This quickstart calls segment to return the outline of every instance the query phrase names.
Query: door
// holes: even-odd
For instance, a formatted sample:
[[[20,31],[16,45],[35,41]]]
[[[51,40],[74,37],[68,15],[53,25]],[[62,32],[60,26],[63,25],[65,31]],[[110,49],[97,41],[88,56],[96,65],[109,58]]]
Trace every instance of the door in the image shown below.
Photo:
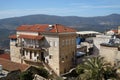
[[[41,61],[45,62],[43,61],[45,61],[44,52],[41,52]]]
[[[32,59],[32,51],[30,51],[30,59]]]

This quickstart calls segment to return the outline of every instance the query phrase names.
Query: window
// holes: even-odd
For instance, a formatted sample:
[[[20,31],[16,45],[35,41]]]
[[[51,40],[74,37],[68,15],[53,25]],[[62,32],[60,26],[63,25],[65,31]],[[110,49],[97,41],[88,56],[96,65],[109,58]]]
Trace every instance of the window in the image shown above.
[[[66,38],[66,45],[68,45],[68,40]]]
[[[11,42],[16,42],[16,39],[11,39]]]
[[[26,50],[26,55],[28,55],[28,52]]]
[[[34,57],[36,57],[37,53],[35,51],[34,53]]]
[[[68,57],[69,56],[66,56],[66,60]]]
[[[25,56],[24,50],[23,52],[23,56]]]
[[[51,41],[49,41],[50,46],[52,47],[53,46],[53,42]]]
[[[64,73],[68,72],[66,71],[68,70],[64,69]]]
[[[74,44],[74,39],[72,39],[72,44]]]
[[[58,45],[57,41],[55,41],[55,47],[59,46]]]
[[[69,46],[71,43],[71,39],[69,39]]]
[[[62,61],[64,61],[64,58],[62,56]]]
[[[49,59],[52,59],[52,55],[49,55]]]
[[[64,46],[64,40],[62,40],[62,46]]]

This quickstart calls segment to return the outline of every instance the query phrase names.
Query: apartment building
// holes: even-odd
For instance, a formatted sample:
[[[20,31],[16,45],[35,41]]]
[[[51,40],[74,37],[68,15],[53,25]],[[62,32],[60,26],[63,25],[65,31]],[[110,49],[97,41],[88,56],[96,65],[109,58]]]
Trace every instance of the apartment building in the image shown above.
[[[40,64],[42,62],[48,64],[57,75],[58,75],[62,74],[68,71],[73,67],[75,59],[76,41],[76,30],[73,29],[59,24],[50,25],[46,24],[36,24],[34,25],[23,25],[19,26],[16,30],[16,34],[10,36],[10,51],[11,61],[20,63],[34,65],[36,62],[36,64]]]

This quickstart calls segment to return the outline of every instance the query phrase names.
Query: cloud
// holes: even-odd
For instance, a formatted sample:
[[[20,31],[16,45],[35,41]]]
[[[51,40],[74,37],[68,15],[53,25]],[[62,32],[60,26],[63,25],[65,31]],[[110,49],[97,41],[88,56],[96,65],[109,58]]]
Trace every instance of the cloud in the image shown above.
[[[107,8],[105,9],[109,8],[107,9],[112,8],[120,8],[120,5],[104,5],[98,6],[88,5],[86,6],[81,6],[81,8],[90,8],[88,9],[95,8],[100,8],[102,9]]]
[[[120,9],[120,5],[94,5],[96,6],[92,5],[86,5],[84,4],[83,6],[83,3],[79,4],[80,3],[76,4],[78,3],[74,4],[76,3],[72,4],[70,7],[62,8],[51,8],[37,9],[17,9],[5,10],[1,10],[0,13],[0,19],[4,18],[13,17],[22,16],[36,14],[42,14],[57,15],[64,16],[77,15],[75,16],[84,15],[85,17],[85,14],[83,14],[91,10],[91,9],[95,9],[94,10],[93,12],[92,10],[93,14],[95,10],[104,9],[102,10],[107,9],[114,9],[112,10],[116,9],[119,10]]]
[[[115,3],[115,5],[111,4],[108,5],[108,4],[105,5],[104,3],[104,5],[96,3],[91,3],[93,4],[88,3],[84,3],[80,2],[82,3],[74,3],[68,4],[72,7],[83,9],[90,9],[99,8],[103,9],[107,8],[105,9],[113,8],[111,9],[116,8],[120,8],[120,5],[116,5]]]
[[[0,19],[3,18],[14,17],[27,15],[38,14],[44,14],[57,15],[64,16],[66,14],[67,15],[73,12],[77,11],[78,10],[67,8],[61,8],[63,9],[59,8],[47,8],[43,9],[27,9],[19,10],[21,9],[7,10],[1,10],[0,13]]]

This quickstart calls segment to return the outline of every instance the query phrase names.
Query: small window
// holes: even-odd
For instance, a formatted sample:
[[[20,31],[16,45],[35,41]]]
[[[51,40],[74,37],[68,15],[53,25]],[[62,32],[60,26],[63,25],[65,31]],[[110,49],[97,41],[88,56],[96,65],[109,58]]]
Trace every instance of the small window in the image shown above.
[[[65,68],[64,71],[65,74],[67,72]]]
[[[70,39],[68,39],[68,45],[70,45]]]
[[[28,55],[28,52],[26,52],[26,55]]]
[[[68,57],[69,56],[66,56],[66,60]]]
[[[25,56],[24,50],[23,52],[23,56]]]
[[[52,47],[53,46],[53,42],[51,41],[49,41],[50,46]]]
[[[61,59],[64,60],[64,58]]]
[[[11,39],[12,42],[16,42],[16,39]]]
[[[57,41],[55,41],[55,47],[59,46],[58,45]]]
[[[52,59],[52,55],[49,55],[49,59]]]
[[[68,40],[66,38],[66,45],[68,45]]]
[[[35,51],[34,53],[34,57],[36,57],[37,53]]]
[[[64,40],[62,40],[62,46],[64,46]]]
[[[74,39],[72,39],[72,44],[74,44]]]

